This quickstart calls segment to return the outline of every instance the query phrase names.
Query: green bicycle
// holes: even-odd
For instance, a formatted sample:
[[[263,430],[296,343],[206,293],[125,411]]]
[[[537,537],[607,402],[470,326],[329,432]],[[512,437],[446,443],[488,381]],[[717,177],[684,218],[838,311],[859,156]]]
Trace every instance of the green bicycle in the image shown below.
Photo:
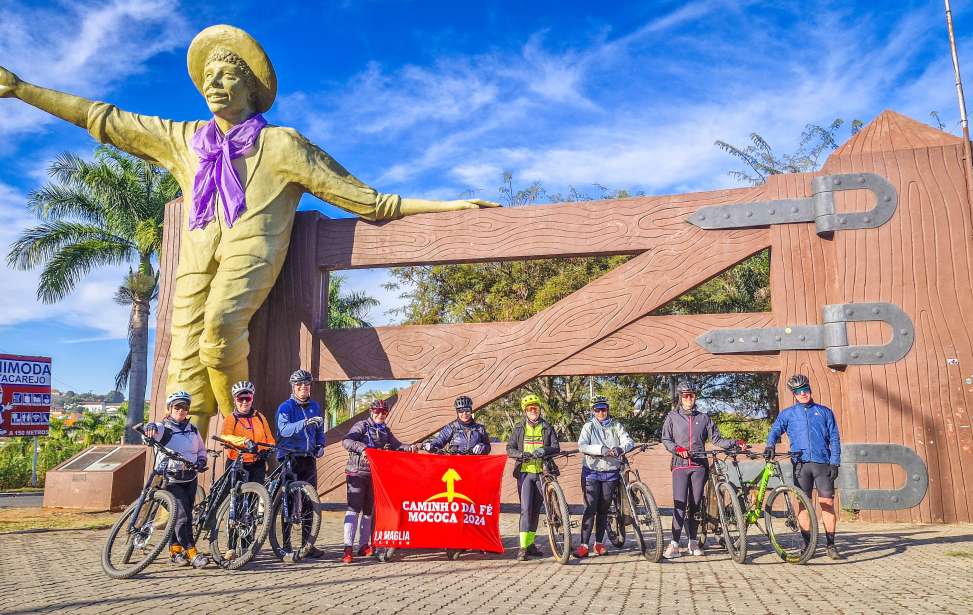
[[[785,484],[778,457],[793,458],[801,453],[784,453],[767,460],[760,474],[754,480],[744,480],[737,457],[743,455],[750,459],[759,459],[763,456],[752,451],[725,450],[707,451],[705,455],[712,458],[712,469],[704,494],[703,505],[700,512],[700,545],[704,544],[708,532],[716,535],[733,560],[745,564],[747,556],[747,533],[750,525],[754,525],[767,536],[774,550],[783,561],[793,564],[805,564],[813,556],[817,542],[818,526],[815,511],[808,497],[799,488]],[[801,529],[799,518],[802,512],[807,514],[809,539],[805,542]],[[734,469],[739,487],[730,482],[727,470],[728,466]],[[771,488],[768,483],[775,478],[782,482],[779,486]]]

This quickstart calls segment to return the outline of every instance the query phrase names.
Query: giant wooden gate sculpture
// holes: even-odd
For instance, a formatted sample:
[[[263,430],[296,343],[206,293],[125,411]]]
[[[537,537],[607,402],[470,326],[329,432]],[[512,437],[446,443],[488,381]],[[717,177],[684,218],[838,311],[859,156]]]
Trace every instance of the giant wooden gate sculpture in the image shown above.
[[[836,410],[845,442],[902,444],[916,451],[929,468],[929,495],[913,509],[870,513],[875,520],[973,521],[973,453],[970,405],[973,401],[973,246],[970,202],[964,180],[961,139],[886,111],[830,156],[821,173],[772,176],[764,186],[704,193],[416,216],[379,225],[353,220],[328,220],[315,213],[299,214],[285,270],[251,325],[251,374],[258,387],[258,407],[270,409],[289,394],[286,375],[300,365],[322,380],[371,379],[419,379],[399,396],[390,422],[402,440],[419,440],[453,418],[452,398],[467,393],[480,406],[540,375],[753,371],[809,374],[818,400]],[[588,255],[637,254],[633,259],[526,321],[469,325],[391,327],[334,331],[326,329],[327,272],[340,269]],[[766,247],[771,249],[771,313],[649,317],[652,311]],[[152,398],[159,412],[168,350],[167,325],[179,215],[168,215]],[[322,493],[343,484],[345,455],[339,444],[348,423],[328,432],[328,448],[318,467]],[[862,487],[893,490],[909,480],[897,465],[863,465],[858,477]],[[758,207],[706,208],[781,200]]]

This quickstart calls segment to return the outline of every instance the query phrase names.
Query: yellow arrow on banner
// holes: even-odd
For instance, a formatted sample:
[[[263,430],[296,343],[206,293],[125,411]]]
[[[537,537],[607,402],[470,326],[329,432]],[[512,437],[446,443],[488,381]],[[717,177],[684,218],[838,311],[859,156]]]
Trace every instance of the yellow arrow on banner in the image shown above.
[[[444,498],[450,503],[457,498],[473,503],[473,500],[466,496],[455,491],[455,482],[463,479],[454,468],[448,468],[441,479],[446,485],[446,491],[432,496],[425,501],[428,501]]]

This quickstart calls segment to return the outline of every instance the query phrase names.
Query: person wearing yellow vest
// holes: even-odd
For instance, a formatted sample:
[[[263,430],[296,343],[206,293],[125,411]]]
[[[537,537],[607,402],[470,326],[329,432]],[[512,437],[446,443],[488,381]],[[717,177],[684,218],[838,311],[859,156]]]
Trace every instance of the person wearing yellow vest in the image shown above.
[[[234,402],[234,410],[225,420],[223,424],[221,438],[246,449],[254,449],[254,443],[276,444],[273,433],[265,417],[253,408],[253,402],[255,387],[251,381],[240,381],[233,385],[231,392]],[[243,453],[243,465],[250,481],[263,484],[266,474],[266,461],[255,453],[247,452]],[[228,466],[242,453],[228,448],[226,465]]]
[[[506,448],[507,456],[517,460],[513,473],[517,481],[521,509],[519,527],[519,548],[517,556],[518,561],[525,561],[530,556],[543,557],[543,553],[535,544],[535,539],[541,505],[543,500],[542,489],[542,479],[544,458],[560,451],[558,440],[554,429],[541,418],[542,401],[537,395],[529,394],[521,398],[521,407],[525,414],[525,419],[514,427]]]

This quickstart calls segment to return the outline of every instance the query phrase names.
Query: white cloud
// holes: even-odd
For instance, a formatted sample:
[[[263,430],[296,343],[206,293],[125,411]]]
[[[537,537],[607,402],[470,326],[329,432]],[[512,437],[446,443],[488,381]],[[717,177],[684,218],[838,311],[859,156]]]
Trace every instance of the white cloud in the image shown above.
[[[726,2],[702,2],[680,7],[613,38],[596,32],[588,46],[563,49],[554,34],[544,31],[527,38],[517,51],[440,58],[431,66],[406,66],[391,73],[374,64],[328,95],[296,94],[303,101],[317,101],[290,118],[300,129],[328,126],[327,139],[346,150],[378,149],[380,153],[367,159],[375,168],[355,169],[384,190],[451,194],[498,185],[503,169],[513,172],[517,184],[540,180],[551,192],[598,183],[613,188],[641,189],[650,193],[713,189],[733,184],[726,172],[737,165],[713,144],[716,138],[745,145],[752,131],[759,132],[781,152],[794,148],[805,123],[827,123],[835,117],[868,119],[889,106],[928,122],[928,111],[938,109],[948,121],[953,118],[948,56],[929,52],[942,43],[930,33],[940,26],[941,15],[927,11],[889,12],[883,19],[855,14],[841,6],[816,11],[797,4],[781,4],[771,14]]]
[[[128,309],[114,303],[112,298],[127,269],[119,267],[103,268],[94,271],[78,284],[75,291],[61,302],[51,305],[45,304],[36,299],[38,272],[13,269],[6,262],[6,251],[24,229],[37,222],[25,213],[26,195],[0,182],[0,245],[3,249],[0,261],[0,326],[51,319],[62,324],[84,327],[96,331],[101,339],[122,339],[127,338]]]
[[[29,8],[16,4],[8,4],[0,12],[0,57],[5,67],[32,83],[85,96],[97,96],[122,79],[142,71],[147,60],[158,54],[183,46],[191,33],[186,21],[179,13],[177,0],[116,0],[109,2],[77,2]],[[20,102],[4,101],[0,121],[0,135],[12,135],[35,132],[53,120],[50,116]]]

